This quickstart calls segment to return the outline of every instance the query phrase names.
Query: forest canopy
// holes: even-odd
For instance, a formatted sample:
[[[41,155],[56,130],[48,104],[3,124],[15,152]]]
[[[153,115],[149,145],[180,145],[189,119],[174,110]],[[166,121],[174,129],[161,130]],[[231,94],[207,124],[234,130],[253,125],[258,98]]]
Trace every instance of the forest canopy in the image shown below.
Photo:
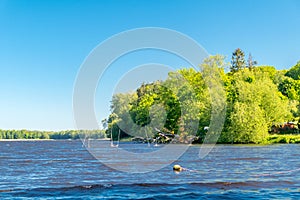
[[[114,95],[111,104],[111,114],[103,122],[107,128],[106,132],[108,136],[112,133],[121,132],[121,137],[136,136],[153,138],[158,130],[170,134],[174,135],[183,140],[190,137],[199,142],[203,142],[207,129],[211,126],[212,110],[222,111],[223,107],[217,108],[218,104],[211,91],[212,86],[221,80],[227,107],[224,110],[225,120],[220,136],[217,142],[224,143],[264,143],[271,133],[298,133],[300,89],[300,62],[288,70],[278,70],[272,66],[257,66],[257,62],[252,60],[251,54],[246,63],[242,49],[237,49],[232,55],[232,63],[225,63],[225,57],[220,55],[210,56],[197,69],[191,68],[185,68],[169,73],[166,80],[143,84],[134,92],[118,94]],[[207,79],[207,71],[211,74],[209,83]]]

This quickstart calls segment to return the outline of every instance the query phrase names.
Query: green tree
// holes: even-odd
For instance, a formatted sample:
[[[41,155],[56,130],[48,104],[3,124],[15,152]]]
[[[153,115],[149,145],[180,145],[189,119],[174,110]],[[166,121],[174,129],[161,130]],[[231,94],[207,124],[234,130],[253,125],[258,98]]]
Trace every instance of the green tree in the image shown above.
[[[278,88],[281,93],[287,97],[292,100],[296,100],[300,101],[300,80],[295,80],[289,77],[285,77],[279,84]]]
[[[248,67],[251,71],[253,69],[256,64],[257,66],[257,61],[253,60],[253,58],[250,52],[247,62],[247,69]]]
[[[130,110],[131,116],[135,124],[143,127],[151,123],[151,126],[158,125],[159,121],[160,122],[166,121],[163,125],[167,129],[171,131],[176,131],[178,127],[177,126],[177,122],[180,116],[180,107],[178,99],[171,88],[164,84],[163,85],[159,82],[153,82],[155,83],[144,84],[139,88],[137,90],[138,99],[132,104],[132,109]],[[166,112],[161,112],[157,110],[157,106],[163,110]],[[159,127],[152,127],[153,129]],[[157,122],[153,124],[153,121]],[[152,109],[152,114],[150,113]]]
[[[41,139],[50,139],[50,137],[48,133],[47,132],[43,132],[40,138]]]
[[[291,69],[287,71],[286,76],[293,78],[295,80],[300,80],[300,61],[298,61],[296,65],[291,68]]]
[[[240,70],[245,68],[246,67],[245,56],[243,51],[239,48],[235,50],[232,55],[232,58],[230,70],[232,72],[236,72]]]
[[[120,137],[127,137],[131,135],[135,134],[135,127],[131,125],[133,124],[133,120],[130,114],[130,111],[135,102],[137,98],[137,97],[136,93],[132,92],[128,93],[119,93],[114,95],[111,102],[111,110],[112,112],[107,121],[107,123],[108,127],[106,132],[108,137],[110,137],[111,131],[113,131],[113,135],[117,137],[118,137],[119,129],[121,129],[120,132]]]
[[[226,122],[223,136],[220,140],[228,142],[238,142],[247,143],[246,139],[248,138],[250,143],[259,143],[264,141],[263,139],[271,128],[272,125],[280,123],[292,117],[288,104],[288,100],[278,91],[277,87],[271,79],[268,74],[257,70],[252,71],[245,69],[231,75],[234,82],[233,87],[236,94],[235,100],[229,103]],[[233,138],[239,138],[238,140],[234,140]],[[254,133],[261,134],[256,136]],[[249,130],[245,130],[247,126]],[[247,137],[244,137],[246,133]],[[242,115],[244,116],[237,116]]]
[[[249,104],[241,102],[236,102],[233,107],[233,111],[230,115],[230,123],[228,135],[227,133],[225,137],[226,142],[239,143],[260,143],[265,140],[268,133],[267,131],[268,129],[267,124],[264,117],[264,112],[259,105],[255,103]]]

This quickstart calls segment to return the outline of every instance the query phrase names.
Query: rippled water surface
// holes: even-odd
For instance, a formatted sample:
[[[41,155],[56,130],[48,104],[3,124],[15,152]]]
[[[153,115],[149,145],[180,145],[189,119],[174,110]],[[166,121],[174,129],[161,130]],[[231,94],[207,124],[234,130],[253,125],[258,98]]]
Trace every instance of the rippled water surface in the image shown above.
[[[300,199],[300,165],[299,161],[300,145],[280,145],[258,146],[230,145],[217,145],[206,157],[201,159],[198,155],[200,146],[196,145],[190,147],[176,163],[188,169],[180,173],[173,173],[172,164],[158,171],[147,173],[129,173],[117,171],[104,165],[92,156],[83,146],[81,141],[62,141],[0,141],[0,199],[100,199],[104,198],[111,199],[196,199],[200,198],[215,199],[228,199],[247,198],[270,199],[279,198]],[[149,147],[145,144],[121,143],[119,147],[137,153],[147,151],[155,151],[157,147]],[[161,160],[166,159],[162,153]],[[100,141],[104,143],[109,141]]]

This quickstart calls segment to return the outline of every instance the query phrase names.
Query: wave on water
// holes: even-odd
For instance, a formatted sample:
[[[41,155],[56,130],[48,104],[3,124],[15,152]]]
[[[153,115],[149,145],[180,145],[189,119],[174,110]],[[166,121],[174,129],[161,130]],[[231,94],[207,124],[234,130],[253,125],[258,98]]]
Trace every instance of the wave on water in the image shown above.
[[[159,195],[187,195],[191,197],[190,195],[202,195],[210,191],[218,191],[253,190],[280,188],[296,188],[295,183],[288,181],[248,181],[244,182],[216,182],[200,183],[196,182],[192,183],[175,184],[159,183],[144,183],[122,184],[105,184],[85,185],[81,185],[69,187],[49,188],[44,188],[5,190],[0,190],[0,196],[9,198],[16,197],[27,197],[31,198],[36,197],[65,197],[92,196],[100,198],[101,197],[117,197],[114,195],[122,196],[130,198],[132,194],[140,196],[148,196],[147,198],[153,197]]]

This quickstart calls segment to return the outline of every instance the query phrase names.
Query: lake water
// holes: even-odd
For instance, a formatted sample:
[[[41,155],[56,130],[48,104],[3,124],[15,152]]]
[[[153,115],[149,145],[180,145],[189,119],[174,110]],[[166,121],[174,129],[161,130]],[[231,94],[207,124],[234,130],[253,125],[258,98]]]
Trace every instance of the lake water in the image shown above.
[[[201,198],[208,199],[242,199],[246,198],[269,199],[279,198],[286,199],[300,199],[300,164],[299,160],[300,152],[300,145],[279,145],[257,146],[235,145],[218,145],[205,157],[201,159],[198,156],[200,146],[196,145],[191,146],[175,163],[189,169],[180,173],[174,173],[172,167],[174,163],[154,172],[137,174],[117,171],[108,167],[97,160],[83,147],[81,141],[0,141],[0,199],[125,199],[197,199]],[[119,148],[139,150],[143,151],[148,148],[155,152],[155,147],[149,147],[145,144],[121,143]],[[110,143],[107,141],[100,141],[104,143]]]

